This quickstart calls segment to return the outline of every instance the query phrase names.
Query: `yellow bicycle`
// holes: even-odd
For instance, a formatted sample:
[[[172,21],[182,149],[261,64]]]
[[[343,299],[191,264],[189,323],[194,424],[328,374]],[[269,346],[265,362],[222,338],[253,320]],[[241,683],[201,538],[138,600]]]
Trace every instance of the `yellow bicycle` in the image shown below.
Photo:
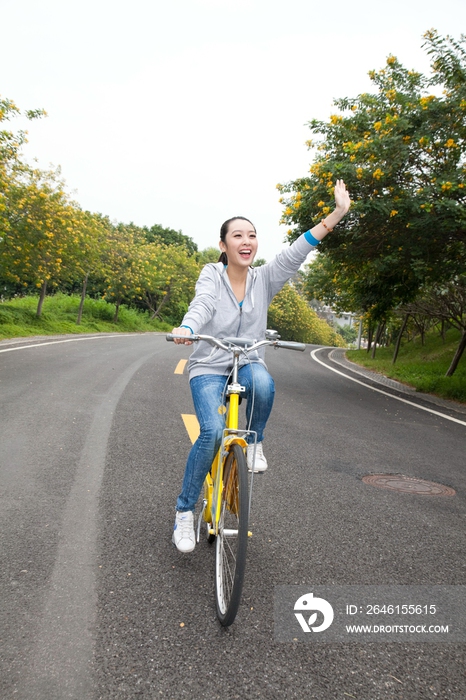
[[[230,626],[235,619],[240,603],[244,578],[248,537],[253,533],[248,532],[248,527],[254,471],[249,476],[245,452],[248,436],[254,447],[254,458],[257,435],[254,431],[239,429],[239,409],[240,399],[245,390],[238,382],[238,373],[241,358],[249,359],[249,354],[265,346],[305,351],[306,344],[279,340],[278,332],[267,330],[265,339],[256,342],[248,339],[231,337],[220,339],[206,335],[180,336],[168,333],[167,340],[181,338],[195,342],[201,340],[232,353],[233,363],[225,393],[226,419],[221,444],[204,482],[204,498],[197,526],[197,541],[199,542],[202,519],[206,524],[208,542],[216,541],[215,576],[216,608],[219,620],[223,626]]]

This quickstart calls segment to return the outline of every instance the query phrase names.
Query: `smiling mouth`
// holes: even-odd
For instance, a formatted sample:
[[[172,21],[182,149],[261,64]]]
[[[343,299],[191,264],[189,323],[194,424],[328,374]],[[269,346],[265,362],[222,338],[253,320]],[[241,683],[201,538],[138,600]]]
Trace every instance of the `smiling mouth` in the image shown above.
[[[251,254],[251,250],[243,250],[238,253],[242,256],[249,257]]]

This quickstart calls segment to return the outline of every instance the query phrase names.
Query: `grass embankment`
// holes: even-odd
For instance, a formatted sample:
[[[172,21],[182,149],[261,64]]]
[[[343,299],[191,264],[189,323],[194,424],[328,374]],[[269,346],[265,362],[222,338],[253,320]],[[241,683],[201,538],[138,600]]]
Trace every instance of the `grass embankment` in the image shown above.
[[[460,340],[460,332],[450,328],[446,334],[444,342],[437,332],[427,335],[423,347],[420,338],[404,343],[400,349],[396,364],[392,365],[393,347],[383,348],[377,348],[376,357],[372,360],[370,354],[365,350],[347,350],[348,359],[376,372],[414,387],[418,392],[434,394],[440,397],[466,403],[466,352],[462,357],[458,367],[452,377],[444,377],[448,369]]]
[[[121,306],[119,311],[118,322],[113,324],[115,306],[102,300],[86,299],[80,326],[76,324],[80,300],[78,296],[70,296],[62,294],[57,294],[45,299],[43,306],[41,317],[36,316],[38,297],[27,297],[11,300],[0,304],[0,340],[10,338],[45,335],[82,334],[106,332],[128,332],[171,331],[173,326],[158,320],[151,320],[148,313]]]

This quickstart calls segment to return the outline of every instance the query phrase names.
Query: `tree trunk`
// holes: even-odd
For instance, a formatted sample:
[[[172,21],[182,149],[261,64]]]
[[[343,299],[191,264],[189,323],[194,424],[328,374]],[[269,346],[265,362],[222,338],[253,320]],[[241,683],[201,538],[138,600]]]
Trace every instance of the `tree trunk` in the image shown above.
[[[39,318],[41,315],[43,303],[45,299],[46,293],[47,284],[47,280],[44,280],[44,281],[41,288],[39,300],[36,315]]]
[[[162,301],[156,309],[151,309],[153,312],[150,318],[152,320],[156,318],[159,314],[164,305],[166,304],[169,299],[169,295],[167,293],[163,299]]]
[[[462,355],[466,347],[466,329],[464,329],[462,333],[461,339],[450,366],[446,373],[446,377],[452,376],[457,368]]]
[[[396,343],[392,360],[392,364],[395,364],[399,351],[401,343],[402,336],[404,332],[409,318],[409,314],[405,314],[403,322],[399,333],[397,339]]]
[[[118,321],[119,307],[120,309],[121,300],[117,300],[115,303],[115,311],[113,319],[113,323],[117,323]]]
[[[373,332],[373,328],[372,323],[369,323],[368,328],[368,336],[367,351],[369,354],[372,344]]]
[[[441,329],[440,334],[442,338],[442,341],[445,342],[446,324],[444,319],[442,319],[441,324]]]
[[[375,358],[377,346],[380,341],[385,325],[384,323],[379,323],[377,326],[374,342],[371,356],[373,360]]]
[[[76,322],[77,325],[80,325],[82,317],[83,310],[86,293],[87,284],[88,280],[88,273],[87,273],[83,281],[82,291],[80,305],[79,304],[78,316]]]
[[[359,323],[358,335],[357,342],[357,347],[358,351],[361,347],[361,345],[362,333],[363,325],[362,318]]]

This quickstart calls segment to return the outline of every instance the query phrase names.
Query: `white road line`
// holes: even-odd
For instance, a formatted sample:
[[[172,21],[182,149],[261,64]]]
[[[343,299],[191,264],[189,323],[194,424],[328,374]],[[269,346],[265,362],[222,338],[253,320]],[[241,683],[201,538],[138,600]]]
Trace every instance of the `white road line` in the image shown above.
[[[466,426],[466,422],[452,417],[440,412],[394,395],[390,393],[374,387],[366,383],[356,379],[328,365],[321,360],[317,358],[315,353],[322,348],[318,348],[310,352],[311,357],[317,362],[326,368],[342,376],[367,388],[417,408],[459,424]]]
[[[0,353],[45,346],[55,344],[73,342],[89,340],[98,340],[107,338],[126,337],[134,336],[136,334],[125,334],[103,335],[88,337],[79,337],[60,340],[18,346],[10,348],[0,349]]]

